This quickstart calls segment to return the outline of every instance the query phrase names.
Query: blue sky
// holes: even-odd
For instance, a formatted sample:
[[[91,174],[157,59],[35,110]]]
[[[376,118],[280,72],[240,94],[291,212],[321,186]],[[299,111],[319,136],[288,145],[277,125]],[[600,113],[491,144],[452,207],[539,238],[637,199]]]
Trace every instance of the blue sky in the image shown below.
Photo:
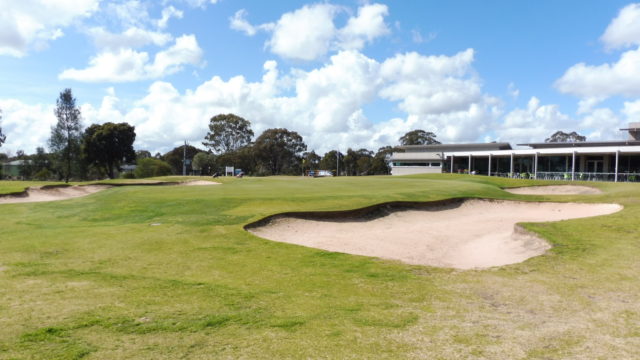
[[[335,148],[376,148],[397,143],[398,136],[417,128],[435,132],[443,142],[507,141],[517,143],[542,140],[556,130],[577,131],[592,140],[622,138],[617,129],[640,116],[640,5],[624,1],[342,1],[312,2],[298,1],[170,0],[156,1],[44,0],[0,1],[4,10],[0,17],[0,108],[4,113],[0,125],[8,138],[1,152],[31,151],[45,145],[55,120],[52,110],[60,90],[70,86],[82,107],[83,124],[125,121],[137,126],[136,148],[164,152],[186,140],[199,146],[209,118],[219,113],[233,112],[250,120],[256,134],[271,127],[284,127],[302,134],[310,148],[322,152]]]

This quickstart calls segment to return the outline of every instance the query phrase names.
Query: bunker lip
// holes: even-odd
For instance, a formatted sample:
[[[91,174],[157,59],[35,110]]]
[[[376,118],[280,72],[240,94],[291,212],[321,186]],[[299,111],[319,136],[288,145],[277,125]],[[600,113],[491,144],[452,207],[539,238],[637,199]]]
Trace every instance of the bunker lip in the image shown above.
[[[583,195],[602,194],[601,190],[596,188],[582,185],[545,185],[541,186],[530,186],[510,188],[504,188],[503,190],[512,194],[527,195]]]
[[[112,187],[109,185],[94,184],[88,185],[79,185],[57,184],[55,185],[46,185],[34,187],[27,187],[23,192],[0,195],[0,204],[41,202],[56,201],[80,197],[86,196],[106,189]]]
[[[610,214],[621,210],[622,206],[615,204],[596,204],[518,201],[456,198],[431,202],[396,202],[379,204],[363,208],[343,211],[303,212],[293,212],[273,215],[246,225],[245,229],[258,236],[272,240],[331,251],[396,260],[410,264],[462,269],[480,269],[517,263],[545,253],[552,246],[540,237],[523,229],[518,223],[554,221]]]

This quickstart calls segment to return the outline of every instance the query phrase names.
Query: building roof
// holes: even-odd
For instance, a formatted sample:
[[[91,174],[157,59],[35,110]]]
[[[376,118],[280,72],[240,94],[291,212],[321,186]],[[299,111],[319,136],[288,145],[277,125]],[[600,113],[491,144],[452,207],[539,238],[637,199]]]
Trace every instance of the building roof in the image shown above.
[[[563,142],[547,143],[545,142],[541,143],[537,143],[517,144],[520,146],[528,146],[534,149],[555,148],[587,147],[599,147],[622,146],[640,146],[640,140],[616,140],[614,141],[595,141],[573,142]]]
[[[443,144],[421,145],[410,145],[400,146],[399,148],[406,150],[408,152],[440,152],[463,151],[479,151],[502,150],[508,150],[512,148],[510,144],[505,142],[499,143],[494,142],[492,143],[475,143],[453,144]]]
[[[390,158],[391,161],[406,160],[425,160],[429,161],[434,160],[442,160],[442,152],[408,152],[402,153],[394,152]]]
[[[509,156],[512,154],[518,156],[536,156],[534,154],[551,156],[554,155],[570,155],[574,153],[583,155],[584,154],[613,154],[617,153],[624,154],[636,154],[640,153],[640,146],[597,146],[593,147],[571,147],[557,148],[535,149],[522,149],[510,150],[488,151],[469,151],[447,152],[444,154],[446,157],[451,156],[490,156]]]

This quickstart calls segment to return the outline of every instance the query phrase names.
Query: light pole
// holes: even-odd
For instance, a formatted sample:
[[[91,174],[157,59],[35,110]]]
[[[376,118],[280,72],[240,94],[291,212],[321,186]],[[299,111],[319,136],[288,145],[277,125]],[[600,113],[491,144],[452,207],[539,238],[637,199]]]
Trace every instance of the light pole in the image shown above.
[[[186,149],[187,143],[185,139],[184,143],[183,152],[183,176],[186,176]]]

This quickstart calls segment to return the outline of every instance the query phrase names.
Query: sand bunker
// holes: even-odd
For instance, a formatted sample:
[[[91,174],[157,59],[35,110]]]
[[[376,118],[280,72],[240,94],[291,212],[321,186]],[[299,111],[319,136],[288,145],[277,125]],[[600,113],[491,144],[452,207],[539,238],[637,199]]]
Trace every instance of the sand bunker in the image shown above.
[[[191,181],[187,181],[180,184],[180,185],[189,186],[203,186],[216,185],[220,185],[220,183],[216,182],[209,181],[203,180],[195,180]]]
[[[277,241],[307,246],[331,251],[399,260],[405,263],[464,269],[491,267],[521,262],[529,258],[543,254],[550,246],[547,242],[521,229],[516,223],[553,221],[610,214],[621,210],[622,206],[615,204],[540,203],[480,200],[469,200],[445,205],[438,205],[418,210],[397,210],[375,219],[346,221],[310,220],[294,217],[275,217],[263,225],[249,226],[248,230],[261,237]]]
[[[603,192],[596,188],[586,186],[568,185],[558,185],[556,186],[542,186],[520,187],[516,188],[504,189],[506,191],[514,194],[533,195],[577,195],[596,194],[600,194]]]
[[[41,202],[48,201],[54,201],[80,197],[95,193],[111,187],[106,185],[89,185],[85,186],[71,186],[53,187],[49,186],[39,187],[29,187],[24,194],[14,195],[0,196],[0,204],[13,203]]]

